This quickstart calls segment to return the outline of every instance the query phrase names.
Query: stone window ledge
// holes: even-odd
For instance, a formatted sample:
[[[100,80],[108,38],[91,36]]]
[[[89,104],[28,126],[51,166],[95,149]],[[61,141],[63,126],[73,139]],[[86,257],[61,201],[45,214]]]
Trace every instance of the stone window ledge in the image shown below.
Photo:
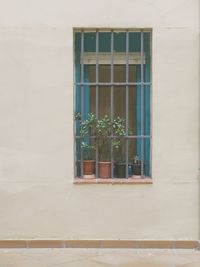
[[[114,184],[112,185],[119,184],[153,184],[153,182],[151,178],[149,177],[141,178],[139,178],[132,177],[127,179],[125,178],[97,178],[99,179],[93,178],[75,178],[74,180],[74,184]]]

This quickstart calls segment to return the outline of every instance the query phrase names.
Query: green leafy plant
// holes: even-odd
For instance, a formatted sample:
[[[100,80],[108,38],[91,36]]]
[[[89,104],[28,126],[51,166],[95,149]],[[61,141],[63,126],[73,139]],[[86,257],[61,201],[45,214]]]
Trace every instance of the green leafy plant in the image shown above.
[[[112,122],[110,118],[107,114],[103,118],[97,119],[96,115],[92,113],[89,114],[87,119],[83,120],[82,121],[81,116],[80,112],[75,114],[75,119],[79,122],[80,126],[80,135],[82,140],[81,145],[83,149],[84,158],[94,158],[94,154],[96,147],[96,143],[98,147],[99,157],[99,161],[110,161],[110,150],[111,146],[119,152],[121,148],[121,142],[124,137],[126,133],[125,128],[125,120],[119,116],[114,118]],[[94,136],[92,144],[90,143],[91,141],[89,140],[91,136]]]
[[[111,139],[110,138],[112,131],[112,124],[110,119],[107,114],[102,119],[98,119],[96,125],[96,133],[98,148],[99,156],[99,160],[102,161],[109,161],[110,159],[110,143]]]
[[[87,143],[83,141],[82,143],[81,141],[81,146],[83,150],[83,159],[86,160],[93,160],[95,156],[95,146],[87,144]]]
[[[84,138],[88,136],[94,135],[95,133],[96,124],[97,120],[95,115],[91,113],[89,115],[88,113],[88,118],[80,122],[81,129],[80,132],[82,138]]]
[[[114,137],[115,136],[118,138],[124,137],[126,133],[125,126],[125,119],[122,118],[118,116],[118,117],[114,119],[112,124],[113,130]]]
[[[126,133],[125,130],[125,120],[119,116],[112,121],[111,120],[108,115],[106,115],[101,119],[97,120],[96,132],[97,140],[98,138],[98,143],[99,157],[101,161],[109,161],[110,159],[110,151],[111,145],[115,150],[119,150],[121,147],[121,142]],[[113,138],[111,138],[111,135],[113,135]]]
[[[123,151],[122,142],[123,141],[126,134],[125,125],[125,120],[119,116],[113,120],[113,132],[114,138],[112,142],[112,145],[114,149],[114,157],[116,162],[124,163],[125,162],[124,155]]]
[[[80,121],[81,119],[81,113],[80,112],[76,112],[75,115],[76,116],[74,116],[76,121]]]
[[[79,113],[75,113],[75,120],[79,122],[80,129],[81,143],[81,147],[83,151],[83,159],[86,160],[90,160],[94,159],[95,155],[95,151],[96,147],[95,142],[95,138],[93,138],[93,141],[91,145],[91,143],[90,136],[94,135],[95,131],[96,123],[96,116],[93,114],[92,113],[88,114],[88,115],[87,119],[83,120],[82,121],[81,114]]]

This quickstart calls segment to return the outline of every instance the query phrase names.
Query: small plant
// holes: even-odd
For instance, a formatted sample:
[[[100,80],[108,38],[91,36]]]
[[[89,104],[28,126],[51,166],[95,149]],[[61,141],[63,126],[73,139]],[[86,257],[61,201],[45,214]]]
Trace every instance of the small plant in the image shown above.
[[[136,155],[133,159],[133,164],[141,164],[141,162],[138,156]]]
[[[88,118],[82,121],[81,114],[77,112],[76,114],[75,112],[75,120],[79,122],[80,130],[80,135],[82,140],[81,143],[81,147],[83,151],[83,159],[86,160],[90,160],[94,159],[95,149],[96,149],[95,142],[95,138],[94,138],[91,146],[91,142],[90,137],[91,136],[95,134],[96,120],[96,116],[93,114],[92,113],[88,114]]]
[[[76,113],[75,115],[75,119],[78,123],[76,125],[76,129],[78,132],[81,138],[81,148],[83,159],[82,165],[83,167],[83,175],[88,175],[91,177],[89,178],[94,178],[95,168],[95,151],[96,147],[95,143],[96,139],[90,137],[95,134],[96,120],[96,116],[92,113],[88,115],[87,119],[83,120],[80,113]],[[90,176],[92,175],[93,177]]]
[[[113,120],[113,123],[107,114],[101,119],[97,120],[96,130],[96,134],[98,142],[99,157],[100,161],[109,161],[110,159],[110,151],[111,145],[115,150],[119,150],[121,147],[121,143],[122,139],[125,135],[125,121],[124,119],[119,117],[119,116]],[[113,135],[113,138],[110,137]]]
[[[114,138],[112,142],[112,145],[114,149],[115,161],[120,163],[125,162],[125,160],[123,156],[123,151],[122,142],[126,134],[125,127],[125,121],[122,117],[121,119],[119,116],[117,118],[113,120],[113,132]]]
[[[81,130],[80,131],[81,137],[84,138],[88,136],[91,136],[95,134],[96,123],[97,121],[96,116],[94,114],[90,113],[89,115],[88,113],[88,118],[82,121],[80,121]]]
[[[122,118],[118,116],[118,117],[114,119],[112,124],[113,130],[113,135],[119,138],[124,137],[126,133],[125,128],[125,119]]]
[[[80,112],[76,112],[75,115],[75,120],[77,121],[81,121],[81,113]]]
[[[87,143],[83,141],[82,143],[81,141],[81,146],[83,150],[83,159],[86,160],[90,160],[94,159],[95,155],[94,156],[95,152],[95,146],[87,144]]]
[[[97,121],[96,128],[96,133],[98,148],[99,156],[99,160],[102,161],[109,161],[110,157],[110,144],[111,138],[110,138],[112,131],[112,124],[110,118],[106,114],[102,119],[98,119]]]

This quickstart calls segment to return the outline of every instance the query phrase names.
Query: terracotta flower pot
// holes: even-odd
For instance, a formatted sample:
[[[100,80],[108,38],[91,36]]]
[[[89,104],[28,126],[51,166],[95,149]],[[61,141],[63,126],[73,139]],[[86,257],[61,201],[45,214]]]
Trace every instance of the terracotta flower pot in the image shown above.
[[[99,177],[102,178],[111,178],[111,162],[99,162]]]
[[[93,175],[95,172],[95,161],[93,160],[84,160],[83,163],[83,174],[86,175]]]

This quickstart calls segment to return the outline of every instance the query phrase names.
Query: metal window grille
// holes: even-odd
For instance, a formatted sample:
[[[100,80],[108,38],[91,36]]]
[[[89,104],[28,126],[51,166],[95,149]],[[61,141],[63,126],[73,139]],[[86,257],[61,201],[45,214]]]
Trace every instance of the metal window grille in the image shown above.
[[[151,141],[152,137],[151,130],[151,90],[152,85],[151,80],[151,30],[134,30],[130,29],[122,30],[112,29],[108,30],[98,29],[93,30],[85,29],[78,29],[74,31],[75,39],[75,80],[74,84],[75,96],[75,112],[80,113],[81,117],[80,123],[87,119],[87,113],[95,113],[97,120],[102,117],[101,113],[103,96],[102,92],[106,91],[106,103],[109,103],[109,112],[107,112],[111,122],[113,122],[118,104],[122,107],[125,120],[125,135],[123,138],[123,150],[125,171],[124,178],[128,178],[135,175],[134,170],[134,165],[137,157],[140,172],[139,174],[140,178],[151,177]],[[75,153],[75,177],[83,178],[88,175],[84,175],[84,152],[81,143],[82,141],[79,127],[76,121],[74,129]],[[108,137],[110,141],[109,150],[111,166],[110,178],[116,178],[116,171],[115,152],[111,142],[115,138],[112,131]],[[99,156],[98,145],[95,143],[95,153],[94,157],[95,163],[94,177],[99,178]],[[102,46],[103,38],[106,33],[109,40],[106,44],[106,51],[102,51]],[[136,117],[134,124],[135,131],[130,133],[130,125],[132,116]],[[87,136],[89,143],[98,138],[94,135]],[[89,69],[93,76],[86,80],[85,73]],[[120,37],[119,47],[121,42],[123,49],[117,47],[117,38],[118,34]],[[122,74],[122,69],[124,78],[118,81],[117,73]],[[134,71],[135,68],[139,78],[132,79]],[[137,34],[137,39],[134,39],[134,34]],[[123,99],[119,100],[121,95],[123,95]],[[109,77],[106,81],[104,76]],[[88,100],[86,96],[86,90],[88,95]],[[148,110],[145,109],[148,103]],[[134,102],[131,98],[135,97]],[[139,113],[140,120],[137,118]],[[103,73],[102,70],[102,65],[104,68]],[[135,109],[135,115],[132,114]],[[146,41],[147,35],[149,39]],[[117,91],[120,91],[117,96]]]

